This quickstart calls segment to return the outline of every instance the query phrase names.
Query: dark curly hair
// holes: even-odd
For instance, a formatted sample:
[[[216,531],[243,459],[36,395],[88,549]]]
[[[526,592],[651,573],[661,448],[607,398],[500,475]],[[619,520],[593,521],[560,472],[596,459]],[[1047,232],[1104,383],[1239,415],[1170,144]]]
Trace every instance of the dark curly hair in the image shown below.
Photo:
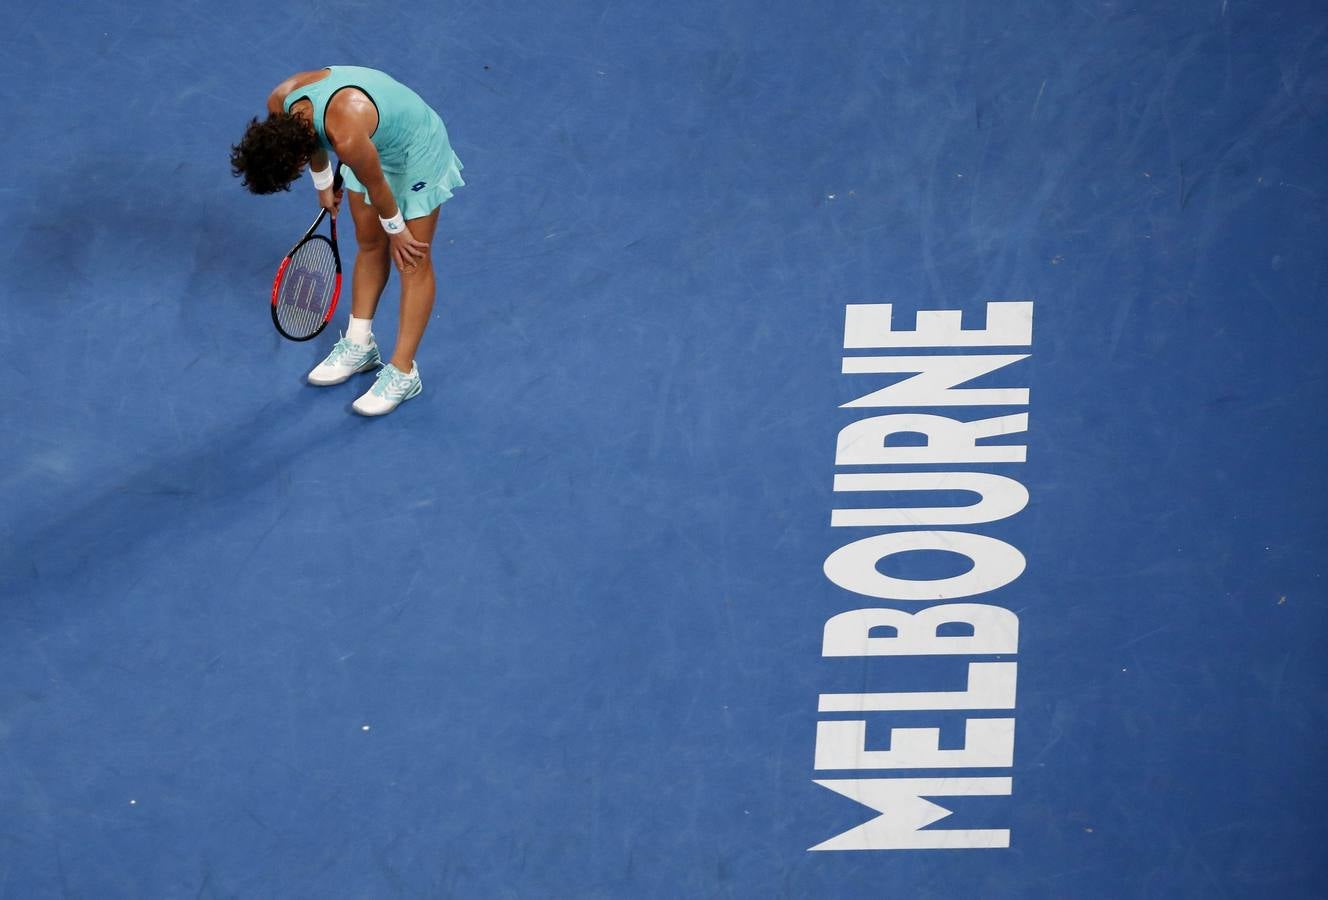
[[[251,193],[267,194],[288,190],[320,146],[315,131],[308,121],[294,113],[280,112],[269,115],[262,123],[256,117],[249,123],[240,142],[233,146],[230,158],[233,176],[244,178],[243,184]]]

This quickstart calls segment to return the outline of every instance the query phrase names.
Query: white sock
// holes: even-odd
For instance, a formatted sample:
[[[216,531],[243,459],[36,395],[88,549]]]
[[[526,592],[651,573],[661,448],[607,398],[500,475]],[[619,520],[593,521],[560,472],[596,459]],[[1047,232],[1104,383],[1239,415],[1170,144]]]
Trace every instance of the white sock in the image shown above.
[[[370,342],[372,335],[371,328],[373,319],[360,319],[351,315],[345,337],[352,343],[366,345]]]

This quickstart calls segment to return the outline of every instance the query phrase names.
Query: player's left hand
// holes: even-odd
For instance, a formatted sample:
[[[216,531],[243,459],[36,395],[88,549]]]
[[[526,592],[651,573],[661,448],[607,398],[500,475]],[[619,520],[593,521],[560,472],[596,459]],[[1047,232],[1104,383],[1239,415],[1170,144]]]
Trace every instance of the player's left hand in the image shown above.
[[[415,239],[408,228],[400,232],[389,234],[390,251],[395,264],[400,271],[409,271],[428,258],[429,244]]]

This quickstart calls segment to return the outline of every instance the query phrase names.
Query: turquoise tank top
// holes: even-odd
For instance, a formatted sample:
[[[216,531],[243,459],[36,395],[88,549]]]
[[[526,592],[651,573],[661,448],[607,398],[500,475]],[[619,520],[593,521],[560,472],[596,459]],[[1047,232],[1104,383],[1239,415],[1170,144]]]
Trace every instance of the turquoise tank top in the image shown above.
[[[377,150],[383,172],[404,172],[411,157],[435,157],[443,160],[453,154],[440,116],[412,90],[385,73],[371,68],[354,66],[330,66],[327,77],[294,90],[284,99],[283,108],[287,113],[295,102],[306,98],[312,103],[314,125],[319,141],[326,150],[332,149],[325,132],[324,119],[327,105],[338,91],[348,87],[357,88],[369,97],[377,109],[380,122],[370,138]]]

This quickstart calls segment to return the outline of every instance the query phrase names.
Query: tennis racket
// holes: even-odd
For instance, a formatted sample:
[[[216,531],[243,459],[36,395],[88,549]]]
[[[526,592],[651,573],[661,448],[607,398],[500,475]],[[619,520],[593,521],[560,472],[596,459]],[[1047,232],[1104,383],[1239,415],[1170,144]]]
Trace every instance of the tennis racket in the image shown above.
[[[324,208],[303,237],[289,252],[281,263],[274,280],[271,302],[271,316],[276,329],[283,337],[295,341],[307,341],[319,335],[333,316],[341,290],[342,270],[338,247],[336,217],[331,218],[331,237],[316,233],[329,211]],[[341,190],[342,180],[340,164],[336,163],[333,191]]]

